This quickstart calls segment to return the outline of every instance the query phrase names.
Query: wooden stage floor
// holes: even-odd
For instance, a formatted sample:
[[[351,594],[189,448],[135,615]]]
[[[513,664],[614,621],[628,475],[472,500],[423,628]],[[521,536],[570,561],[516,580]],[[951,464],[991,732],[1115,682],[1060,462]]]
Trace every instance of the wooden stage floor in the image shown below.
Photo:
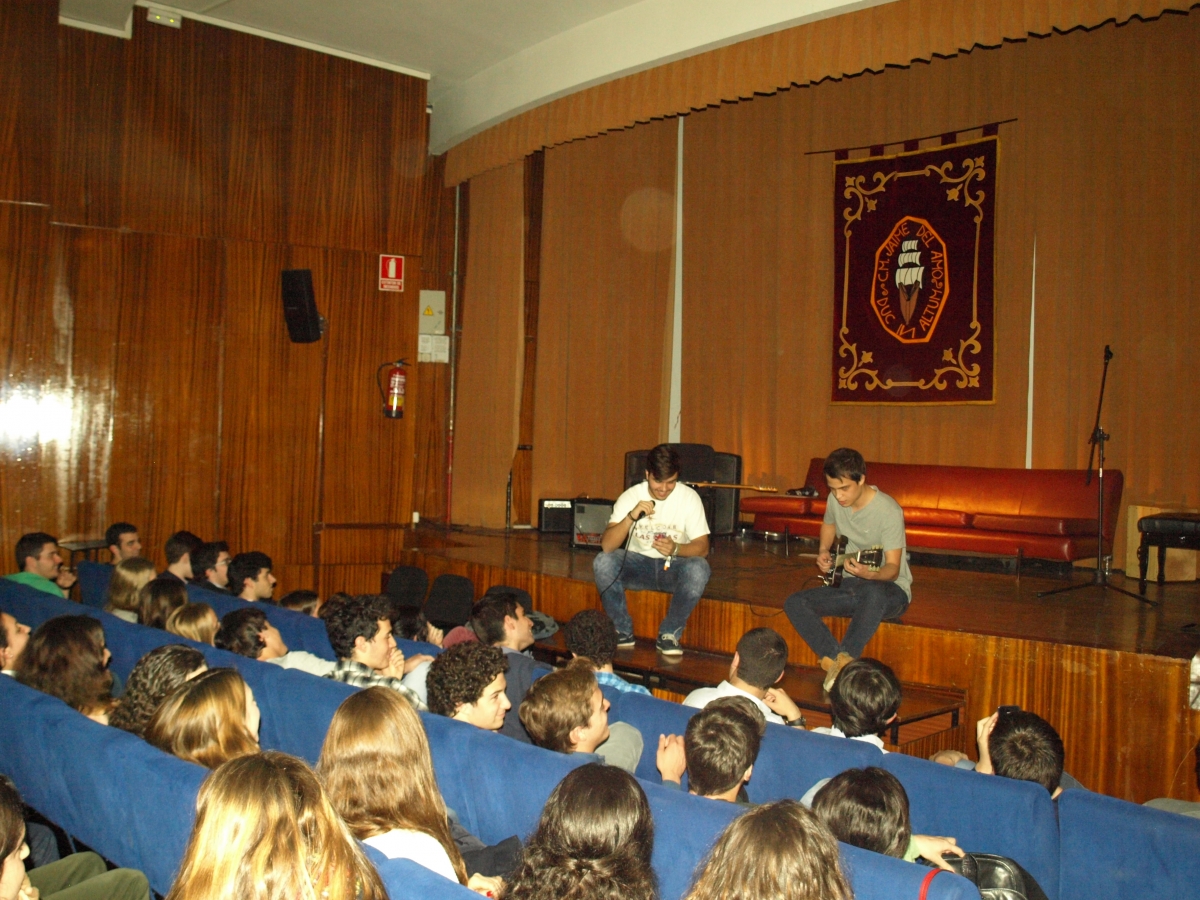
[[[1003,704],[1015,704],[1044,716],[1064,738],[1067,770],[1092,790],[1138,802],[1164,796],[1198,801],[1194,749],[1200,736],[1200,713],[1187,708],[1190,660],[1200,645],[1200,584],[1149,585],[1148,596],[1164,601],[1157,607],[1096,587],[1040,599],[1036,592],[1066,583],[1045,578],[914,566],[913,603],[899,621],[883,622],[864,653],[889,663],[904,684],[953,689],[963,698],[964,713],[955,738],[973,756],[973,724]],[[448,571],[471,578],[478,593],[497,583],[529,590],[536,608],[564,622],[581,609],[600,607],[591,572],[595,551],[570,549],[566,536],[423,526],[405,532],[405,551],[394,561],[421,566],[433,577]],[[740,636],[753,627],[772,626],[788,641],[790,664],[814,668],[817,661],[783,615],[782,603],[790,593],[817,582],[812,553],[752,539],[715,538],[710,560],[714,574],[684,633],[684,648],[730,657]],[[630,609],[637,637],[653,639],[670,597],[655,591],[630,594]],[[1114,584],[1136,589],[1136,580],[1117,575]],[[847,619],[833,619],[834,635],[844,634]],[[1090,581],[1091,571],[1078,571],[1074,577],[1082,584]]]
[[[1041,598],[1036,593],[1067,584],[1061,580],[913,566],[913,601],[900,620],[904,625],[1187,659],[1200,650],[1200,582],[1147,586],[1147,598],[1163,601],[1156,607],[1092,585],[1092,570],[1077,570],[1074,583],[1090,585],[1083,589]],[[786,553],[783,544],[754,539],[714,538],[710,559],[713,574],[705,593],[706,599],[748,604],[762,617],[778,617],[781,634],[790,628],[781,608],[789,593],[818,584],[814,553],[793,541]],[[525,571],[592,584],[593,550],[570,548],[567,535],[544,535],[528,530],[509,532],[421,525],[408,537],[407,546],[430,556],[505,569]],[[1110,583],[1137,592],[1137,579],[1115,574]]]

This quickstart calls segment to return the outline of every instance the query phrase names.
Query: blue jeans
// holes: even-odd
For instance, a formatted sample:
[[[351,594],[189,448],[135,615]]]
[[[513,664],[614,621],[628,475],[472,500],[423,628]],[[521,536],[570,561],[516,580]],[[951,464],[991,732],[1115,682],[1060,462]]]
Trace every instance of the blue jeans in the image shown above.
[[[818,657],[836,658],[839,652],[858,658],[883,619],[900,615],[908,606],[909,598],[895,582],[870,580],[847,576],[838,588],[824,586],[794,593],[785,600],[784,611],[796,630]],[[843,641],[840,646],[822,620],[823,616],[849,616],[851,621]]]
[[[668,612],[659,628],[659,634],[669,634],[679,639],[689,616],[701,597],[711,574],[710,566],[704,557],[675,557],[668,570],[663,568],[665,561],[622,549],[607,553],[601,552],[593,562],[594,579],[606,612],[613,621],[619,635],[633,635],[633,624],[626,605],[625,590],[654,590],[672,594]]]

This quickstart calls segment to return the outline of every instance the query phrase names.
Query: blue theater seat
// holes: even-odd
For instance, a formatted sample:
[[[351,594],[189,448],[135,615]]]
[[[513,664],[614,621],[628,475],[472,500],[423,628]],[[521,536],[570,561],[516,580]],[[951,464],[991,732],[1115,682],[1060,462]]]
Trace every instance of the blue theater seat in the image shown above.
[[[480,900],[480,896],[465,887],[438,874],[411,860],[405,859],[389,860],[373,849],[364,845],[368,857],[375,865],[391,900]]]
[[[107,589],[113,573],[113,566],[109,564],[90,561],[85,559],[80,561],[76,566],[76,570],[81,599],[83,604],[99,609],[104,608]]]
[[[144,871],[153,889],[164,895],[169,889],[192,827],[196,794],[208,771],[158,751],[130,733],[94,723],[56,699],[3,676],[0,680],[0,703],[5,725],[0,731],[0,770],[11,777],[27,803],[117,865]]]
[[[1058,807],[1061,847],[1061,900],[1090,900],[1101,897],[1111,900],[1140,900],[1144,898],[1200,898],[1200,820],[1133,804],[1125,801],[1082,790],[1066,790],[1059,796]]]
[[[896,753],[883,755],[880,765],[901,780],[909,797],[913,832],[954,837],[965,850],[999,854],[1016,860],[1035,878],[1051,900],[1058,896],[1059,872],[1059,834],[1054,804],[1045,788],[1037,784],[975,773]]]

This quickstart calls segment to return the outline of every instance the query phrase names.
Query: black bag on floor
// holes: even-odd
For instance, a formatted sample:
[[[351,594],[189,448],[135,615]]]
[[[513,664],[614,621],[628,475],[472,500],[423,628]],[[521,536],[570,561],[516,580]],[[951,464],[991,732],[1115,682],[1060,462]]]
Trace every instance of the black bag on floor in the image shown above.
[[[1012,859],[994,854],[968,852],[962,857],[944,853],[943,859],[959,874],[977,886],[983,900],[1047,900],[1045,893],[1029,873]]]

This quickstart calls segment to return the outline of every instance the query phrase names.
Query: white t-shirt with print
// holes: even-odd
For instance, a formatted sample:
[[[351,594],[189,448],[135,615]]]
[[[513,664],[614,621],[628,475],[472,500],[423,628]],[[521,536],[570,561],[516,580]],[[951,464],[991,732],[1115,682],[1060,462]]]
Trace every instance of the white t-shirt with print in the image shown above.
[[[649,500],[655,503],[654,511],[638,520],[633,526],[633,536],[628,547],[631,551],[653,558],[664,559],[664,555],[652,547],[656,535],[665,535],[678,544],[684,544],[710,533],[702,502],[697,492],[686,484],[678,483],[666,500],[659,501],[652,496],[647,482],[643,481],[622,493],[615,503],[609,524],[616,524],[626,517],[639,502]]]

